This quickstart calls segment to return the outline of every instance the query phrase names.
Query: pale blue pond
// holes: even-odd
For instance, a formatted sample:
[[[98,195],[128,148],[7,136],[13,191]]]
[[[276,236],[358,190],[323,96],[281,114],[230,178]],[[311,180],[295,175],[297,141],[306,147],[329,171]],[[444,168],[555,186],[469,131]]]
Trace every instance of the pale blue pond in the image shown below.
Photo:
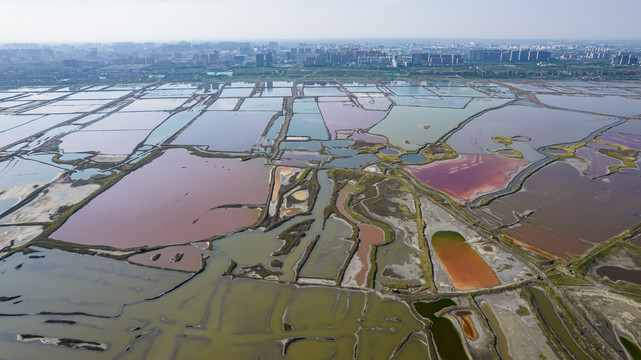
[[[341,97],[347,95],[335,87],[309,87],[305,86],[304,91],[304,95],[309,97],[312,96],[328,96],[332,97],[336,96]]]
[[[320,151],[322,147],[321,145],[321,141],[281,141],[279,148],[282,150],[303,150],[312,152],[316,152]]]
[[[171,116],[153,130],[149,135],[143,144],[152,145],[159,145],[166,141],[192,121],[197,116],[201,113],[205,106],[201,103],[188,110],[182,111]]]
[[[397,155],[400,154],[400,151],[397,150],[392,148],[385,148],[378,151],[383,154],[393,155]]]
[[[378,162],[379,158],[372,154],[359,154],[354,156],[345,158],[336,158],[327,163],[326,166],[335,167],[356,169],[368,164]]]
[[[285,120],[285,116],[281,116],[277,118],[269,129],[267,133],[264,138],[263,145],[266,146],[273,145],[275,140],[279,135]]]
[[[400,156],[400,160],[405,163],[420,163],[425,161],[426,159],[423,155],[419,154],[405,154]]]
[[[320,140],[329,139],[329,134],[325,126],[323,119],[320,114],[303,114],[299,113],[292,116],[287,134],[287,136],[308,137],[311,139],[318,139]]]
[[[319,114],[320,111],[316,102],[313,98],[303,98],[294,100],[293,107],[293,113],[306,113]]]
[[[430,107],[447,108],[460,109],[464,108],[471,99],[470,97],[447,97],[429,96],[423,97],[401,96],[391,96],[390,99],[400,106],[411,106]]]
[[[281,111],[283,107],[283,97],[264,98],[260,97],[261,98],[245,98],[239,110],[246,111]]]
[[[414,87],[390,87],[389,89],[395,94],[401,96],[434,96],[434,93],[431,92],[424,88],[416,86],[412,86]]]

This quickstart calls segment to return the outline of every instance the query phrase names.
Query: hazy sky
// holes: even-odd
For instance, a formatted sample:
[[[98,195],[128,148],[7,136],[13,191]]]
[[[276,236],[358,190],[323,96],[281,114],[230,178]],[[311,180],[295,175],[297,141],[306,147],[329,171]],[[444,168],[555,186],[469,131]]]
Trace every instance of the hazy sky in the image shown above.
[[[81,0],[0,0],[0,43],[15,42],[96,42],[129,41],[230,40],[238,39],[257,40],[269,39],[410,38],[497,38],[594,39],[641,39],[641,0],[635,0],[462,0],[341,0]]]

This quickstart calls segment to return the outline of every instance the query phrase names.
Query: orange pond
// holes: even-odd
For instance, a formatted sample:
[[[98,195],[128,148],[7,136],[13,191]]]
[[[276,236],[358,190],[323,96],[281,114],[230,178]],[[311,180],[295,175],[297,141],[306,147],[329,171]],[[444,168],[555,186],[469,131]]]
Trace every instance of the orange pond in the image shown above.
[[[478,334],[474,326],[471,316],[473,315],[471,311],[463,310],[457,311],[454,314],[461,318],[461,324],[464,335],[471,340],[475,340],[478,338]]]
[[[336,205],[340,213],[350,221],[356,224],[359,230],[359,239],[360,243],[355,255],[358,257],[363,266],[357,275],[356,280],[359,285],[364,286],[366,281],[366,277],[369,271],[369,256],[372,246],[384,242],[384,233],[380,228],[370,225],[361,223],[349,215],[344,207],[347,196],[358,189],[352,185],[348,185],[339,191]]]
[[[170,149],[157,159],[127,175],[113,186],[95,198],[74,214],[50,237],[57,240],[90,245],[104,245],[120,248],[126,248],[149,245],[153,246],[186,243],[233,231],[257,222],[260,212],[258,208],[242,207],[238,205],[253,205],[264,206],[268,197],[270,168],[260,158],[244,161],[237,159],[203,158],[192,155],[183,149]]]
[[[438,231],[432,237],[432,243],[439,259],[443,265],[455,288],[461,290],[467,290],[490,287],[500,285],[500,282],[492,270],[469,245],[459,233],[450,231]]]

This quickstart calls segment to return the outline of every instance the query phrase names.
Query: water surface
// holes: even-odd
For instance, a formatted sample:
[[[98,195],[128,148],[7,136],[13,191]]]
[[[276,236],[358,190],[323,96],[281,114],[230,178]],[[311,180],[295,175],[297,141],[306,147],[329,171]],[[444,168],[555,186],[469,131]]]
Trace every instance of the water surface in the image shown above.
[[[491,287],[500,285],[500,282],[492,270],[471,247],[459,233],[451,231],[438,231],[433,235],[431,240],[437,255],[444,267],[454,287],[459,290],[468,290]]]
[[[242,161],[236,159],[214,158],[202,158],[191,155],[184,149],[170,149],[157,159],[128,175],[74,214],[64,225],[50,236],[55,239],[90,245],[105,245],[122,248],[150,245],[164,245],[185,243],[236,230],[240,227],[252,225],[258,218],[259,210],[254,208],[238,207],[221,208],[220,206],[231,204],[265,205],[269,188],[268,178],[270,170],[261,159]]]
[[[210,150],[221,151],[240,152],[249,151],[257,142],[260,137],[264,132],[267,125],[275,113],[270,112],[208,111],[199,117],[174,140],[171,144],[180,145],[197,145],[208,146]]]

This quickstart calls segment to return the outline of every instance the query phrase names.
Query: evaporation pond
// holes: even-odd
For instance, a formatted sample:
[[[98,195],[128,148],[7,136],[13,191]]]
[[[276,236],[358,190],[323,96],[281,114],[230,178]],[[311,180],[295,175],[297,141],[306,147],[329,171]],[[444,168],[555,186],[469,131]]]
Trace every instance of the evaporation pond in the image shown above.
[[[283,97],[268,97],[266,98],[245,98],[239,110],[248,111],[281,111],[283,107]]]
[[[56,167],[47,165],[37,161],[26,160],[21,158],[12,158],[12,159],[0,162],[0,214],[9,209],[16,204],[24,197],[36,189],[33,186],[46,184],[56,178],[62,171],[61,169]],[[29,186],[25,190],[19,188]]]
[[[233,110],[237,105],[240,98],[219,98],[206,110]]]
[[[603,114],[622,116],[627,117],[641,114],[641,99],[634,99],[617,96],[606,96],[602,97],[596,96],[569,96],[547,95],[536,95],[542,103],[557,107],[587,111]]]
[[[641,191],[641,183],[636,176],[614,173],[604,178],[592,179],[584,176],[568,162],[556,162],[537,171],[525,180],[522,190],[495,200],[488,205],[493,214],[501,218],[504,224],[511,223],[516,220],[513,214],[523,214],[532,212],[527,221],[562,234],[595,243],[599,243],[639,223],[639,213],[641,213],[641,203],[638,195]]]
[[[307,113],[318,114],[320,111],[318,106],[313,98],[301,98],[294,100],[293,107],[293,113]]]
[[[189,278],[192,274],[148,268],[98,256],[81,255],[57,250],[37,249],[38,253],[28,254],[15,253],[3,261],[3,273],[0,277],[0,288],[4,296],[18,296],[19,303],[10,302],[0,302],[0,314],[33,314],[42,312],[59,313],[84,313],[101,316],[117,316],[124,305],[152,298],[172,289]]]
[[[221,151],[240,152],[249,151],[263,133],[270,120],[276,114],[273,112],[248,112],[226,111],[208,111],[198,118],[173,141],[172,144],[185,145],[195,145],[208,146],[210,150]]]
[[[106,245],[121,248],[149,245],[154,246],[189,242],[236,230],[241,227],[252,225],[258,219],[259,209],[242,207],[223,207],[230,204],[262,206],[266,202],[269,185],[270,167],[265,165],[262,159],[245,160],[222,158],[203,158],[192,155],[183,149],[170,149],[157,159],[128,175],[72,215],[65,224],[50,236],[55,239],[90,245]]]
[[[59,148],[66,153],[73,153],[96,152],[101,154],[118,155],[126,155],[132,153],[136,146],[147,137],[151,130],[120,130],[118,131],[79,131],[71,133],[62,138]]]
[[[484,110],[505,104],[510,100],[502,99],[474,99],[463,109],[434,108],[407,106],[394,106],[388,116],[370,130],[371,133],[384,135],[388,138],[391,144],[409,151],[416,150],[426,143],[432,143],[454,128],[461,122],[473,115]]]
[[[318,104],[323,118],[332,138],[336,138],[336,134],[338,130],[343,130],[366,129],[372,127],[383,119],[386,115],[385,111],[364,110],[354,105],[350,102],[327,102]]]
[[[478,116],[452,135],[446,142],[459,153],[472,153],[481,154],[504,147],[493,139],[498,136],[511,137],[516,137],[509,146],[521,152],[524,158],[530,161],[535,161],[545,156],[535,150],[541,147],[556,144],[575,142],[587,137],[593,132],[607,125],[614,123],[618,119],[594,115],[565,111],[514,105],[491,111]]]
[[[496,155],[484,155],[464,154],[456,159],[438,162],[419,167],[409,168],[412,175],[425,184],[445,193],[452,198],[462,203],[473,200],[479,196],[505,188],[516,174],[530,163],[526,160],[504,157]]]
[[[26,138],[70,120],[76,115],[57,114],[55,115],[47,115],[34,120],[12,128],[0,133],[0,148],[2,148]]]
[[[500,285],[499,280],[491,269],[471,247],[459,233],[450,231],[439,231],[434,234],[432,238],[432,244],[439,259],[443,265],[455,288],[461,290],[466,290],[491,287]]]
[[[109,115],[103,119],[84,128],[83,131],[125,130],[149,130],[153,129],[165,120],[170,115],[165,112],[146,112],[124,113],[121,112]]]
[[[170,111],[175,109],[185,103],[186,99],[182,98],[164,98],[160,99],[138,99],[120,111],[122,112],[143,111]]]
[[[287,133],[287,137],[308,137],[311,139],[325,140],[329,138],[327,129],[320,114],[294,114],[291,119]]]

